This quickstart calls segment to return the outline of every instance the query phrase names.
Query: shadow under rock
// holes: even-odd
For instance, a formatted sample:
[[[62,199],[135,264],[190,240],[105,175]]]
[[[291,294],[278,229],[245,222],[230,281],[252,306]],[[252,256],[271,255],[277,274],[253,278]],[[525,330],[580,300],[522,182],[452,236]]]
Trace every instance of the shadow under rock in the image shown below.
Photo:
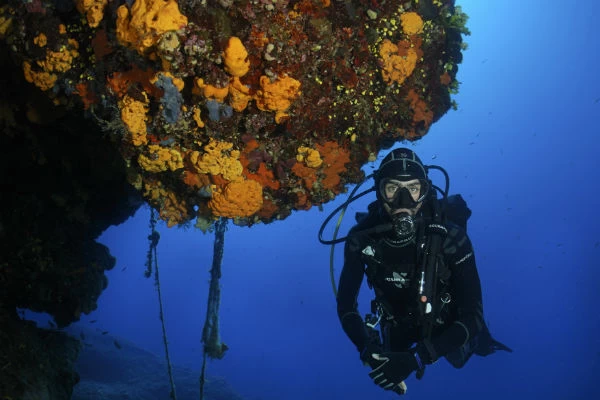
[[[165,359],[137,347],[132,343],[86,328],[77,327],[68,330],[76,337],[84,337],[80,354],[75,367],[80,376],[80,381],[74,388],[72,400],[164,400],[170,398],[170,385]],[[199,371],[173,366],[175,385],[178,400],[199,400]],[[241,396],[234,391],[223,378],[207,377],[204,396],[205,400],[243,400]]]

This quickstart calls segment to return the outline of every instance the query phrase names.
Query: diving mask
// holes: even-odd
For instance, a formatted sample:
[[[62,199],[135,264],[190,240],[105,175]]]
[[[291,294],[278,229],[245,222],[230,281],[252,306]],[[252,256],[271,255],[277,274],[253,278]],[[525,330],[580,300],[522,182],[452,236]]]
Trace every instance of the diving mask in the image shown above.
[[[425,199],[429,191],[429,185],[427,180],[423,179],[415,179],[406,182],[395,179],[391,179],[382,179],[379,185],[379,198],[385,202],[392,209],[414,209]]]

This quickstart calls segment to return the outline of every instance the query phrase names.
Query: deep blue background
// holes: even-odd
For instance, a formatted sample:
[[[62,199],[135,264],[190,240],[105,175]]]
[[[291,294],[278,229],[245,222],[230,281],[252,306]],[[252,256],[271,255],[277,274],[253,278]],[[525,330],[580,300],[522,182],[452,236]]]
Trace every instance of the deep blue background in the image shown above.
[[[458,1],[470,18],[468,26],[472,33],[457,77],[462,83],[456,99],[460,108],[445,115],[414,148],[425,162],[444,166],[451,175],[451,192],[463,194],[473,211],[469,226],[483,287],[486,317],[494,335],[516,351],[512,354],[501,353],[485,358],[473,358],[463,370],[453,370],[444,359],[428,369],[424,381],[408,380],[408,398],[515,399],[595,399],[592,383],[600,376],[599,327],[600,241],[598,209],[600,84],[600,1],[561,2],[544,0]],[[208,374],[225,377],[245,398],[273,400],[396,398],[373,385],[354,348],[339,326],[329,276],[329,248],[319,244],[316,235],[323,218],[346,198],[342,196],[319,211],[297,212],[284,221],[244,229],[230,224],[226,235],[222,277],[221,334],[230,349],[223,360],[209,362]],[[97,318],[97,326],[156,353],[163,355],[156,291],[152,279],[143,278],[150,209],[144,208],[125,224],[110,229],[100,238],[117,258],[119,264],[108,274],[110,283],[93,314],[83,318],[80,325]],[[205,314],[214,235],[195,230],[169,229],[160,224],[161,239],[158,250],[168,332],[173,362],[199,369],[202,357],[200,340]],[[348,232],[355,212],[364,209],[370,196],[349,209],[341,233]],[[371,295],[365,290],[360,298],[362,311],[366,311]],[[342,269],[341,246],[336,247],[336,273]],[[370,173],[378,164],[364,166]],[[434,180],[441,186],[441,175]]]

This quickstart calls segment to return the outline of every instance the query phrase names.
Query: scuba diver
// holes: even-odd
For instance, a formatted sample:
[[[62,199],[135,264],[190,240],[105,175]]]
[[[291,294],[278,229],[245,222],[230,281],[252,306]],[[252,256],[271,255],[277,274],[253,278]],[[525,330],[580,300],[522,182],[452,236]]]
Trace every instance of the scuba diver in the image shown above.
[[[427,366],[444,357],[456,368],[463,367],[472,354],[486,356],[498,350],[513,351],[492,338],[484,320],[481,289],[472,246],[466,231],[466,222],[471,213],[460,195],[448,196],[449,179],[445,170],[437,166],[424,166],[418,156],[410,149],[399,148],[391,151],[382,161],[378,170],[374,172],[374,187],[362,194],[375,190],[377,200],[368,205],[368,213],[357,213],[357,223],[345,238],[329,241],[321,240],[323,229],[333,214],[322,225],[319,238],[323,244],[334,244],[345,240],[344,263],[337,290],[337,311],[343,330],[356,347],[363,363],[371,368],[369,375],[378,386],[402,395],[406,392],[405,380],[413,371],[420,380]],[[357,299],[364,275],[376,295],[371,304],[371,314],[367,314],[364,320],[357,310]],[[427,175],[430,169],[441,170],[446,178],[445,192],[434,185]],[[343,207],[362,195],[352,197],[357,187]],[[438,200],[437,191],[442,192],[443,198]]]

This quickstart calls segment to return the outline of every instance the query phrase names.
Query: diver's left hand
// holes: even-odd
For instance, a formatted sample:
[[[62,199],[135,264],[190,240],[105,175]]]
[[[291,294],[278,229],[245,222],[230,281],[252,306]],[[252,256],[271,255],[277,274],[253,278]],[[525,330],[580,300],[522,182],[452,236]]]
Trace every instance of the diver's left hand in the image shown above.
[[[373,354],[372,356],[375,360],[382,361],[382,363],[371,371],[369,375],[375,383],[385,389],[390,390],[405,380],[411,373],[419,368],[419,365],[415,356],[412,352],[385,352],[380,354]]]

